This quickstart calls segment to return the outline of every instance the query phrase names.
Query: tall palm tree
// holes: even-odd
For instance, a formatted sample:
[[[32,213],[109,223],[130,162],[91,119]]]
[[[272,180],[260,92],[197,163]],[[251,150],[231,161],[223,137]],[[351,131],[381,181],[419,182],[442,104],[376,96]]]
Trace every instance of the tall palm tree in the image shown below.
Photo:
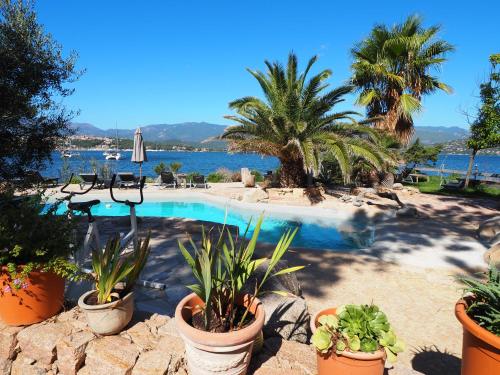
[[[265,100],[254,97],[243,97],[228,104],[238,114],[225,117],[239,124],[226,129],[221,138],[230,140],[230,149],[238,151],[252,151],[277,157],[281,162],[280,181],[282,186],[299,187],[305,185],[307,173],[317,174],[320,168],[322,156],[331,155],[338,161],[345,179],[349,180],[351,168],[350,159],[353,155],[362,156],[378,169],[382,169],[388,156],[379,148],[374,140],[379,136],[376,130],[358,123],[352,118],[358,113],[350,111],[331,112],[335,105],[343,101],[343,96],[352,91],[352,86],[342,86],[325,92],[329,85],[325,82],[331,75],[331,70],[324,70],[307,80],[308,73],[318,57],[311,58],[302,74],[297,73],[297,57],[291,52],[286,69],[278,62],[271,63],[266,60],[267,73],[247,69],[258,81],[263,92]]]
[[[453,90],[430,72],[440,68],[446,60],[446,55],[455,49],[452,45],[437,37],[440,30],[439,26],[424,28],[420,17],[414,15],[407,18],[406,22],[394,26],[390,29],[384,25],[375,26],[368,37],[352,49],[353,58],[351,82],[359,93],[357,103],[366,107],[368,117],[380,116],[377,127],[388,130],[405,144],[409,143],[414,131],[412,116],[422,108],[421,97],[439,90],[449,93]]]

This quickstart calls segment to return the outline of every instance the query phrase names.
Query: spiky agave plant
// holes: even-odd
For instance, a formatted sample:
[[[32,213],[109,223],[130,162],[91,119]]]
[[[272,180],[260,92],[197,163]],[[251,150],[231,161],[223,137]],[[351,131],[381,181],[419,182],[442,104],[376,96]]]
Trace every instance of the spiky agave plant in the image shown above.
[[[500,337],[500,270],[491,264],[486,274],[486,280],[484,280],[485,274],[478,274],[483,278],[477,278],[465,276],[458,276],[457,280],[465,285],[464,294],[472,297],[468,306],[467,311],[468,315],[482,327]]]
[[[119,297],[116,287],[118,283],[124,282],[125,286],[122,292],[124,296],[132,290],[147,260],[150,250],[149,242],[150,240],[150,233],[144,241],[140,240],[131,254],[125,255],[121,254],[122,249],[119,235],[109,239],[104,249],[93,249],[92,254],[92,266],[94,274],[97,294],[97,304],[103,304],[111,302],[113,296]]]
[[[247,282],[259,265],[265,262],[266,258],[254,258],[255,249],[263,219],[260,215],[250,240],[245,239],[251,224],[250,220],[242,237],[234,237],[225,225],[220,228],[215,240],[213,240],[213,229],[207,232],[202,227],[202,237],[199,247],[189,238],[192,248],[192,255],[179,240],[179,247],[186,261],[191,268],[197,283],[187,286],[203,300],[204,304],[203,308],[205,329],[209,330],[211,319],[217,319],[227,331],[241,328],[246,321],[251,306],[256,297],[258,297],[263,286],[269,278],[298,271],[304,266],[290,267],[274,272],[275,267],[288,249],[298,229],[286,231],[279,241],[269,260],[264,276],[257,283],[248,304],[242,313],[238,315],[238,298],[241,294]],[[274,291],[279,294],[284,292]]]

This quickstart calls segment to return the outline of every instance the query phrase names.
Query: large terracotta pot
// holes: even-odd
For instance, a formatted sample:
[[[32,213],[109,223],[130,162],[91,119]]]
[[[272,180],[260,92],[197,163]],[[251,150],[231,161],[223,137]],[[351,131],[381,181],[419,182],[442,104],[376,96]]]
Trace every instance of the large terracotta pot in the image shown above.
[[[213,333],[200,330],[195,328],[188,323],[194,314],[199,312],[204,303],[196,294],[192,293],[180,301],[176,308],[175,319],[178,330],[185,343],[186,354],[190,375],[213,375],[217,374],[240,375],[246,374],[251,357],[252,349],[255,339],[263,327],[265,316],[263,308],[259,300],[255,299],[250,308],[255,317],[255,322],[240,330],[224,333]],[[238,301],[246,307],[250,301],[250,296],[244,296]]]
[[[317,353],[317,369],[319,375],[383,375],[386,356],[385,351],[381,350],[372,353],[355,352],[344,351],[339,354],[332,352],[325,354]],[[322,310],[315,314],[311,322],[311,329],[314,334],[318,324],[318,319],[323,315],[329,315],[336,314],[336,307]]]
[[[488,331],[480,326],[473,320],[469,317],[466,311],[468,304],[467,300],[461,299],[455,304],[455,314],[463,327],[462,365],[461,375],[485,375],[500,374],[500,337]]]
[[[121,299],[109,303],[98,305],[91,305],[86,303],[89,297],[97,291],[93,290],[82,295],[78,301],[78,305],[85,313],[89,327],[96,333],[102,335],[113,335],[121,332],[125,328],[132,318],[134,310],[134,295],[132,291]]]
[[[64,296],[64,279],[57,275],[51,272],[46,272],[34,271],[30,272],[29,277],[24,280],[26,287],[21,289],[11,288],[13,281],[4,266],[0,270],[0,320],[9,325],[16,326],[29,325],[43,321],[57,314],[63,308]]]

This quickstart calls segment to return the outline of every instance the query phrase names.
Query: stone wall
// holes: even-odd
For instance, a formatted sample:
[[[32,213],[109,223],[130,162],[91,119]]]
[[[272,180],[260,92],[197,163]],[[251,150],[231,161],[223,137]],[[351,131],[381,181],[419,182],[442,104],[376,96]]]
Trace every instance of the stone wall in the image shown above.
[[[98,337],[92,333],[88,327],[83,313],[76,307],[42,323],[26,327],[9,327],[0,322],[0,375],[42,375],[46,374],[79,375],[168,375],[173,374],[188,375],[184,354],[184,343],[178,335],[173,318],[164,315],[135,313],[133,322],[121,334],[113,336]],[[311,375],[316,374],[316,362],[315,351],[311,346],[292,341],[286,341],[276,336],[265,340],[261,353],[253,356],[249,371],[249,375]],[[406,375],[419,374],[412,370],[403,368],[396,368],[388,372],[389,375]]]

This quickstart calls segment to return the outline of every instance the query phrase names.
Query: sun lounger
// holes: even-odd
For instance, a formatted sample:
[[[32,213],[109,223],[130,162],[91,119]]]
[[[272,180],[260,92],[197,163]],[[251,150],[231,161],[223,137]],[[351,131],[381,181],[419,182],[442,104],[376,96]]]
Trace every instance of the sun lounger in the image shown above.
[[[461,179],[463,180],[455,181],[457,182],[443,180],[443,182],[441,186],[446,190],[458,190],[462,189],[465,185],[465,180]]]
[[[78,175],[80,177],[82,181],[80,184],[80,188],[82,189],[86,186],[90,186],[94,182],[95,174],[91,173],[82,173]],[[104,188],[104,181],[98,177],[95,184],[95,188],[100,189]]]
[[[140,179],[133,174],[134,173],[128,172],[124,172],[122,173],[118,173],[119,182],[118,185],[119,188],[133,188],[138,187],[139,180]]]
[[[45,177],[41,175],[38,171],[31,171],[33,172],[28,172],[26,175],[26,179],[31,183],[40,185],[45,186],[50,186],[54,187],[58,185],[59,178],[57,177]]]
[[[161,178],[160,185],[161,186],[165,188],[170,187],[177,188],[177,182],[172,172],[161,172],[160,177]]]
[[[192,187],[196,188],[199,187],[207,189],[208,188],[208,184],[204,175],[194,175],[192,178],[191,183],[191,187]]]

